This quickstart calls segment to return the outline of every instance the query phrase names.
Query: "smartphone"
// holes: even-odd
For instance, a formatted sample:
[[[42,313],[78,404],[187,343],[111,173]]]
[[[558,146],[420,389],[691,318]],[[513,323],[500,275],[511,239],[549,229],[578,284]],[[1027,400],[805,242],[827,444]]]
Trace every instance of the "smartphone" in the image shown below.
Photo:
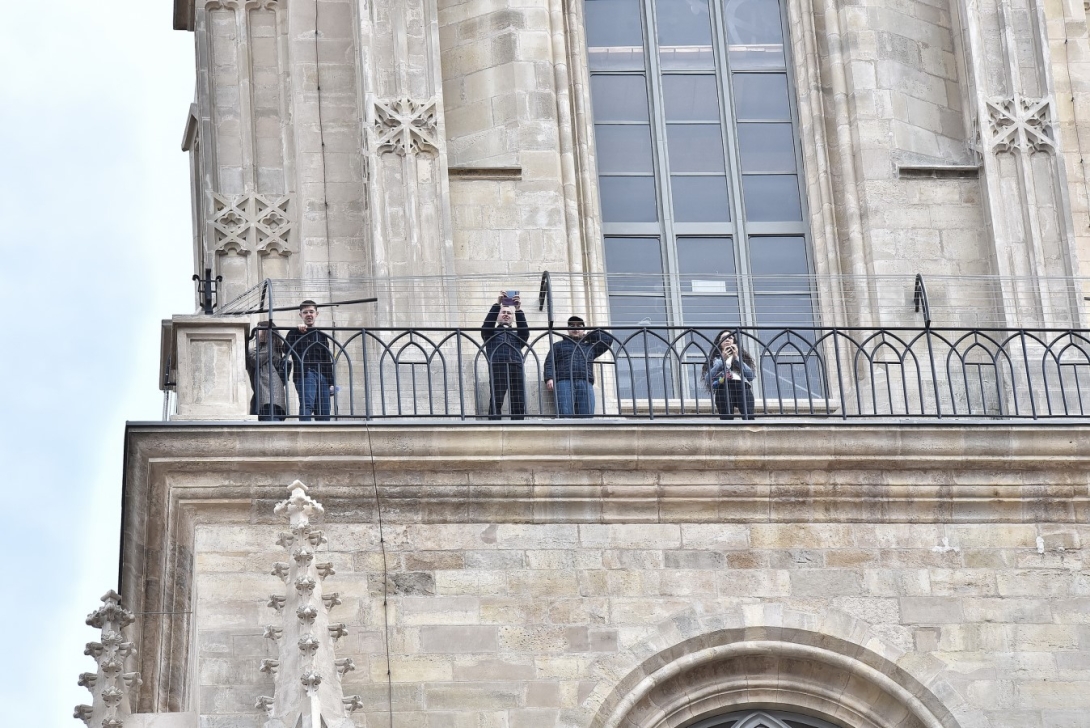
[[[510,290],[506,292],[506,295],[502,299],[501,304],[507,306],[515,306],[515,298],[519,296],[519,291],[515,290]]]

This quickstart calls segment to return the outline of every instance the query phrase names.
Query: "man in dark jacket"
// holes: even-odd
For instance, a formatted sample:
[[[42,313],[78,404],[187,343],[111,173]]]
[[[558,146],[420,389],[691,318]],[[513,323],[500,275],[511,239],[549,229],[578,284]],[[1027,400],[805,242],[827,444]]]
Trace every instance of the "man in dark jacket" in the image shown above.
[[[286,341],[293,364],[293,379],[299,398],[299,421],[308,421],[312,418],[326,421],[330,420],[331,404],[330,399],[334,384],[333,359],[329,337],[315,327],[318,311],[317,304],[311,300],[305,300],[300,305],[301,325],[287,333]]]
[[[568,336],[553,344],[545,361],[544,376],[547,389],[555,392],[558,415],[562,417],[581,416],[586,417],[593,416],[595,408],[593,361],[608,350],[614,341],[609,334],[599,329],[587,332],[582,318],[573,316],[568,319]]]
[[[492,306],[483,323],[481,333],[489,365],[490,383],[490,396],[488,409],[489,419],[499,419],[505,396],[510,392],[510,411],[512,420],[522,420],[525,413],[524,357],[522,351],[529,339],[529,327],[518,296],[509,298],[506,292],[501,292],[497,302]]]

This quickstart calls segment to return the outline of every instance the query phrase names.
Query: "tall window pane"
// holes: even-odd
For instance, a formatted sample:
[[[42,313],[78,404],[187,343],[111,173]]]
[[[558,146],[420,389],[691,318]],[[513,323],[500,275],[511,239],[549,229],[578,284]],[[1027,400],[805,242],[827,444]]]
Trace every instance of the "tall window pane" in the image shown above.
[[[739,121],[752,121],[775,120],[790,121],[790,101],[788,93],[788,80],[786,74],[774,73],[734,73],[733,82],[736,115]]]
[[[608,237],[604,240],[610,289],[612,293],[625,292],[660,296],[664,295],[663,269],[660,250],[660,241],[656,238]]]
[[[658,221],[658,199],[653,176],[612,176],[604,175],[599,177],[599,189],[604,223],[642,222],[651,223]]]
[[[591,79],[592,100],[594,117],[597,123],[616,122],[649,122],[645,75],[595,74]]]
[[[712,33],[708,0],[657,0],[659,35],[659,60],[663,69],[708,69],[713,68]]]
[[[686,363],[679,373],[654,360],[665,338],[641,343],[643,373],[618,374],[628,392],[644,394],[695,391],[685,368],[700,341],[727,327],[794,326],[811,328],[798,335],[811,338],[814,320],[810,260],[799,179],[800,171],[797,130],[780,0],[584,0],[591,60],[591,89],[612,323],[658,327],[664,325],[693,327],[695,332],[670,342]],[[767,370],[770,381],[785,374],[774,367]]]
[[[643,69],[643,29],[641,15],[641,0],[586,0],[585,11],[589,66],[593,69]]]
[[[730,222],[729,204],[728,181],[726,176],[696,176],[674,175],[671,179],[674,220],[680,223],[699,223]]]
[[[732,70],[771,68],[781,68],[785,66],[780,6],[777,0],[725,0],[724,5],[724,22],[727,29],[729,60]]]
[[[667,74],[662,77],[662,88],[666,121],[720,121],[720,110],[717,77],[713,74]]]

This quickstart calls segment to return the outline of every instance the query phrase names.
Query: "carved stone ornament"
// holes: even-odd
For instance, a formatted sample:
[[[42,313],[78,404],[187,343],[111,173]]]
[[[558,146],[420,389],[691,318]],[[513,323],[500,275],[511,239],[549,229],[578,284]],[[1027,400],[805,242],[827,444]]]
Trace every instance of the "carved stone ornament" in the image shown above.
[[[1025,153],[1044,152],[1051,152],[1055,150],[1054,126],[1052,100],[1048,98],[1041,99],[1027,98],[1016,95],[1012,98],[994,99],[986,102],[987,119],[986,124],[989,136],[987,146],[996,153],[1012,153],[1017,150]]]
[[[125,660],[136,653],[133,644],[125,641],[121,631],[135,620],[134,615],[120,605],[120,595],[110,590],[102,599],[104,605],[87,617],[86,624],[100,630],[100,640],[87,643],[85,654],[94,658],[98,664],[98,672],[81,674],[77,683],[92,693],[92,705],[76,705],[73,717],[81,720],[88,726],[108,728],[122,728],[125,717],[130,716],[129,693],[140,685],[139,673],[125,671]]]
[[[254,706],[268,715],[264,728],[354,728],[348,713],[364,705],[359,696],[344,696],[340,681],[345,673],[355,667],[351,658],[336,658],[335,641],[347,633],[344,623],[329,623],[328,612],[339,602],[334,594],[323,594],[322,580],[334,573],[331,563],[323,561],[316,563],[316,552],[327,541],[323,533],[311,525],[311,519],[323,515],[323,506],[308,495],[308,488],[297,480],[289,488],[289,497],[275,506],[275,514],[289,518],[291,533],[281,533],[278,543],[290,557],[275,564],[272,572],[285,582],[284,594],[272,596],[268,603],[279,615],[282,624],[265,626],[264,635],[275,642],[277,658],[264,658],[260,671],[272,677],[274,688],[272,697],[260,696]]]
[[[279,5],[279,0],[208,0],[205,4],[205,10],[224,9],[244,10],[259,9],[276,9]]]
[[[437,112],[435,100],[417,101],[405,98],[374,102],[374,148],[378,154],[393,153],[403,156],[410,154],[438,153],[437,130]]]
[[[213,192],[213,207],[211,223],[214,233],[215,251],[220,252],[232,251],[242,255],[254,252],[266,253],[274,250],[281,254],[290,253],[288,243],[289,235],[294,225],[290,215],[291,198],[287,196],[276,197],[257,194],[225,196]]]

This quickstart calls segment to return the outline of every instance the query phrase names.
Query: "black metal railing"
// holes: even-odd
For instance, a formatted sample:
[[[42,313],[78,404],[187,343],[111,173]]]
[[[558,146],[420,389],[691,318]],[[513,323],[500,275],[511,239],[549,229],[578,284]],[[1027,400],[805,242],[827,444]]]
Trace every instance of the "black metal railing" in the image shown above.
[[[860,418],[1084,418],[1090,411],[1090,331],[1067,329],[968,329],[912,328],[881,329],[755,327],[728,329],[752,363],[753,383],[733,385],[753,392],[752,405],[736,397],[732,407],[736,416],[855,419]],[[251,341],[251,380],[255,386],[255,411],[290,419],[326,418],[325,412],[299,412],[309,381],[318,389],[329,388],[329,419],[444,418],[467,420],[487,418],[495,374],[479,329],[320,329],[320,336],[299,342],[288,328],[273,328],[259,335],[272,344]],[[592,364],[597,418],[719,417],[724,401],[706,386],[704,375],[721,329],[619,326],[608,329],[614,341]],[[549,349],[566,336],[558,329],[531,329],[522,355],[526,418],[557,418],[555,396],[544,384],[544,368]],[[313,372],[324,367],[320,380]],[[509,416],[510,402],[501,414]]]

